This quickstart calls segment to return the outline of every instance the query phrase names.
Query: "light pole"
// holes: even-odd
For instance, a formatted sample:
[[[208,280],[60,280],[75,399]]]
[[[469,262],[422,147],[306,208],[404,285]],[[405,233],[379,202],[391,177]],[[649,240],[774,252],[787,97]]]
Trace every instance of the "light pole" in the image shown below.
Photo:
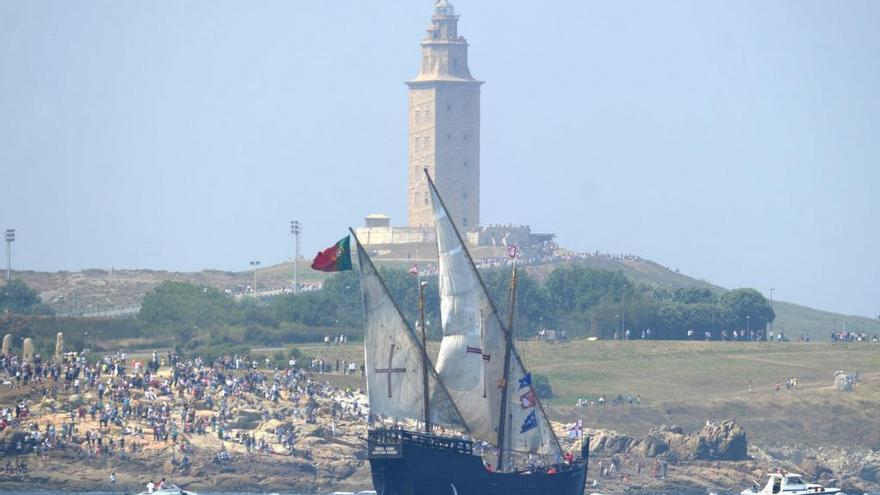
[[[260,264],[260,261],[250,261],[249,263],[252,268],[253,272],[253,296],[254,304],[256,304],[257,292],[256,278],[257,272],[257,268]]]
[[[291,232],[295,237],[295,252],[293,262],[294,277],[293,284],[294,295],[298,292],[298,262],[300,255],[300,238],[302,231],[302,223],[296,220],[290,221]]]
[[[7,282],[11,281],[11,246],[15,239],[15,229],[7,229],[5,232],[5,238],[7,245],[7,270],[6,276]]]
[[[750,315],[748,315],[746,316],[747,320],[747,334],[750,342],[752,339],[750,329]]]
[[[770,302],[771,310],[773,310],[773,294],[775,290],[775,288],[771,288],[770,291]],[[770,327],[769,329],[771,333],[773,330],[773,319],[771,319],[770,323]],[[774,312],[774,320],[775,318],[775,310]]]

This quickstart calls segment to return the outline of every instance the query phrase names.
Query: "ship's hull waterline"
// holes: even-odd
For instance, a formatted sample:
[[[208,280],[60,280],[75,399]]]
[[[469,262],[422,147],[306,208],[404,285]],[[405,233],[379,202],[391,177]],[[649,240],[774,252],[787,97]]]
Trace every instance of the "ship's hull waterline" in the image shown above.
[[[498,473],[487,470],[480,456],[472,455],[472,442],[403,431],[380,431],[370,431],[369,456],[374,487],[378,495],[583,495],[586,478],[588,459],[584,457],[568,465],[559,466],[557,472],[550,474],[543,472],[519,473]],[[583,449],[582,456],[589,450]]]

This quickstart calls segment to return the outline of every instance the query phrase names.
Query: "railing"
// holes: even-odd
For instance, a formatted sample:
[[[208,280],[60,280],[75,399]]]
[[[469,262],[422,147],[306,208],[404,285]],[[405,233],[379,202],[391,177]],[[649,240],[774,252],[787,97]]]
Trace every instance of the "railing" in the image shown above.
[[[404,442],[414,444],[426,448],[449,451],[450,450],[463,454],[469,455],[473,455],[473,442],[466,440],[423,433],[414,432],[402,430],[384,429],[379,429],[375,430],[370,430],[368,434],[368,441],[370,448],[370,453],[374,451],[374,446],[378,447],[401,446]]]

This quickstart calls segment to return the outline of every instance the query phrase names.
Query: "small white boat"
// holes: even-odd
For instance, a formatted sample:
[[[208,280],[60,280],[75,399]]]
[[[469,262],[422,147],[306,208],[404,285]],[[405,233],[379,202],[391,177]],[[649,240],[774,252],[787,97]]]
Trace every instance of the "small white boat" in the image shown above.
[[[191,491],[187,491],[183,490],[175,485],[170,484],[162,488],[154,490],[152,493],[146,492],[142,492],[137,495],[199,495],[196,493]]]
[[[840,495],[846,495],[838,488],[827,488],[819,484],[808,484],[804,482],[801,475],[792,473],[786,474],[778,474],[774,473],[769,475],[769,479],[766,485],[762,489],[757,490],[759,484],[755,483],[755,487],[742,491],[740,495],[811,495],[822,494],[827,495],[831,494]]]

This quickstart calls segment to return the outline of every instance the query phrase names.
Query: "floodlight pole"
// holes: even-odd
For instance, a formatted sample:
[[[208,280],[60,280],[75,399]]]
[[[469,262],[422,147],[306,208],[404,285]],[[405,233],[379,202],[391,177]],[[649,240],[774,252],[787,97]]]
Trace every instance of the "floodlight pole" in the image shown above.
[[[5,238],[7,245],[7,263],[6,278],[7,282],[11,281],[11,248],[12,244],[15,240],[15,229],[7,229],[5,232]]]
[[[770,304],[772,310],[773,308],[773,294],[775,290],[775,288],[771,288],[770,291]],[[774,331],[773,330],[773,319],[771,319],[770,322],[770,332]],[[775,318],[775,311],[774,313],[774,320]]]
[[[295,295],[298,291],[298,261],[300,257],[300,237],[302,233],[302,223],[296,220],[292,220],[290,223],[291,227],[291,232],[295,237],[295,252],[293,262],[294,277],[293,278],[293,288]]]
[[[257,287],[256,282],[257,268],[260,264],[260,261],[249,261],[253,271],[253,298],[254,304],[256,304],[257,294]]]

